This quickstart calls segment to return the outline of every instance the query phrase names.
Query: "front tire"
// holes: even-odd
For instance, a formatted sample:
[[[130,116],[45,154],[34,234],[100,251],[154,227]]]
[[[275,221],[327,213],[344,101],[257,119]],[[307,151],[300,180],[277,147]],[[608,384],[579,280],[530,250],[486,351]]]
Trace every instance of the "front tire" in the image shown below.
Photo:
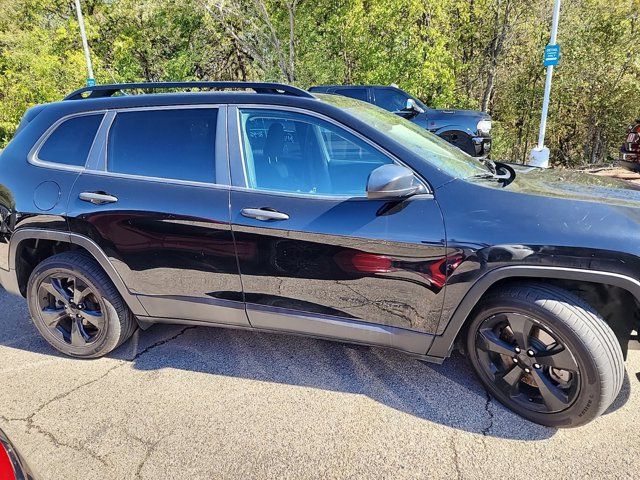
[[[38,264],[30,276],[27,289],[27,297],[29,308],[34,324],[45,340],[58,350],[66,355],[82,358],[96,358],[107,354],[126,341],[135,331],[137,324],[131,312],[109,278],[99,264],[90,256],[81,252],[70,251],[55,255]]]
[[[615,399],[620,391],[624,376],[624,362],[621,347],[613,331],[593,308],[566,290],[550,285],[538,283],[524,283],[506,287],[489,294],[476,309],[467,333],[467,348],[472,366],[488,392],[510,409],[533,422],[551,427],[577,427],[585,424],[602,414]]]

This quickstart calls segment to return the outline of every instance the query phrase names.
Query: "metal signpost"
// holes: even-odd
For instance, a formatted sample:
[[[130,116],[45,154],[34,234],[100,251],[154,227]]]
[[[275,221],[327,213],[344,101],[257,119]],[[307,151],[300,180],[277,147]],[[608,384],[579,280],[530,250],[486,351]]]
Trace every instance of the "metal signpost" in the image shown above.
[[[88,76],[87,81],[87,86],[95,86],[95,80],[91,60],[89,48],[87,40],[85,28],[84,21],[81,9],[80,0],[75,0],[75,4],[77,15],[82,41],[84,53],[87,65]]]
[[[549,149],[543,145],[544,143],[552,78],[553,74],[554,66],[558,65],[560,58],[560,47],[557,43],[557,34],[561,0],[555,0],[552,22],[551,36],[549,44],[545,48],[543,64],[547,68],[539,134],[537,147],[530,152],[529,164],[540,167],[548,168],[549,164]]]

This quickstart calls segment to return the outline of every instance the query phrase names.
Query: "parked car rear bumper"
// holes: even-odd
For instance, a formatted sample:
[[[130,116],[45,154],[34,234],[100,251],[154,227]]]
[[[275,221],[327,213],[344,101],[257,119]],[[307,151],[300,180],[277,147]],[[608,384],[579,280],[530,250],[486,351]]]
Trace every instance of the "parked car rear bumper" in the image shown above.
[[[619,158],[617,163],[621,166],[628,169],[636,171],[640,170],[640,153],[621,149],[619,153]]]
[[[12,467],[15,480],[34,480],[34,474],[25,461],[18,452],[1,429],[0,431],[0,448],[2,448],[6,454]],[[8,478],[12,478],[10,472]],[[1,475],[0,476],[4,479],[5,477]],[[1,474],[6,472],[0,472]]]

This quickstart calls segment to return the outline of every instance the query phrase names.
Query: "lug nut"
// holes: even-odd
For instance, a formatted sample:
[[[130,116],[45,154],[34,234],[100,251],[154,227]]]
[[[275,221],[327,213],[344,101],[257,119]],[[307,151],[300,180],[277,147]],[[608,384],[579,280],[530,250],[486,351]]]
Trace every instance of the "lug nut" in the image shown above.
[[[526,368],[524,369],[525,373],[530,373],[531,370],[528,368]]]
[[[517,357],[513,357],[513,361],[514,363],[518,363],[519,361]]]
[[[78,309],[82,309],[81,310],[85,308],[84,306],[85,305],[81,303],[77,305]]]
[[[532,349],[529,349],[527,352],[528,356],[529,356],[533,357],[535,353]]]
[[[541,368],[541,365],[537,363],[535,363],[534,366],[534,368],[539,369]]]
[[[518,354],[522,351],[521,350],[520,348],[516,346],[514,350],[516,354],[517,352]]]

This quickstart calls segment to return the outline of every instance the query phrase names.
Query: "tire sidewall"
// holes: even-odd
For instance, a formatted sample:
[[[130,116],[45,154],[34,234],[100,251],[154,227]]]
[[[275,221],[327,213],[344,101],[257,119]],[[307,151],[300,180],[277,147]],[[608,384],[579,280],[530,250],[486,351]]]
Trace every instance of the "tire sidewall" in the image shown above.
[[[506,406],[523,417],[540,424],[551,427],[573,427],[585,424],[597,417],[601,409],[600,405],[603,400],[601,393],[601,381],[597,366],[588,349],[574,332],[560,318],[540,305],[512,298],[493,298],[485,302],[473,318],[467,333],[467,349],[469,358],[473,367],[484,386],[496,398]],[[565,346],[570,350],[578,364],[580,371],[580,381],[578,397],[570,407],[560,412],[552,413],[544,413],[528,410],[511,401],[503,392],[496,388],[480,363],[476,353],[475,340],[478,329],[485,320],[499,313],[517,313],[526,315],[558,337]]]
[[[27,301],[33,323],[46,341],[57,350],[67,355],[80,358],[94,358],[100,356],[116,347],[120,336],[120,323],[117,319],[117,312],[101,287],[99,282],[89,273],[79,269],[72,265],[61,262],[47,262],[36,267],[29,279],[27,290]],[[98,339],[85,347],[75,347],[61,340],[51,333],[49,329],[43,322],[40,316],[40,308],[38,298],[38,290],[42,281],[51,274],[70,274],[77,277],[92,288],[97,294],[105,320],[105,326]]]

